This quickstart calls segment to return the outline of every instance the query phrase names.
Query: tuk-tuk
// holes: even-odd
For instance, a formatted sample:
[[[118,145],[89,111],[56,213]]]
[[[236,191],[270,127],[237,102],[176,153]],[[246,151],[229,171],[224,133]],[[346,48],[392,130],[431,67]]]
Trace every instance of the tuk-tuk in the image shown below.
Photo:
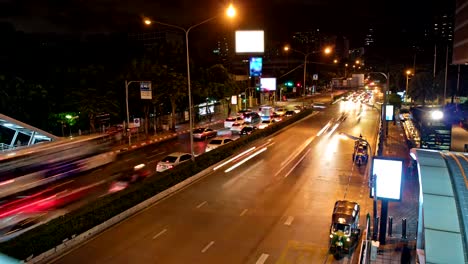
[[[368,145],[366,141],[360,140],[356,140],[353,154],[353,162],[354,162],[359,166],[367,163],[368,159]]]
[[[330,229],[330,249],[331,253],[337,254],[341,254],[342,252],[349,253],[359,239],[360,233],[359,225],[359,221],[360,205],[355,202],[344,200],[340,200],[335,202],[335,204],[332,216],[332,221]]]

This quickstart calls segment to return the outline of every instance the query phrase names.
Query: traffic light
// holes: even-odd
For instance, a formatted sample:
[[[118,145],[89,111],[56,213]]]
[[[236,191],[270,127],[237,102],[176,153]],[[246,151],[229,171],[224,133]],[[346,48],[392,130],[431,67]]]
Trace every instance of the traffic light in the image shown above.
[[[299,81],[296,85],[297,87],[301,87],[301,83]]]
[[[293,82],[291,81],[287,81],[285,84],[285,86],[290,87],[294,86],[293,85]]]

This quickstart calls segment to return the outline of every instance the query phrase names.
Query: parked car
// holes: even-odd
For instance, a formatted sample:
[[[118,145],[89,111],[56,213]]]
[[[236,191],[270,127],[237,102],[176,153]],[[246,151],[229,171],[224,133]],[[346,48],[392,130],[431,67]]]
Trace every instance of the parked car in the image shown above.
[[[243,127],[241,131],[240,130],[240,134],[241,136],[245,135],[249,135],[256,130],[257,130],[257,127],[249,125],[250,126],[247,126]]]
[[[297,105],[295,107],[294,105],[294,110],[292,110],[296,113],[298,113],[302,111],[302,107]]]
[[[243,122],[237,122],[235,123],[234,123],[230,129],[231,132],[234,133],[240,133],[240,132],[244,126],[245,126],[249,123]]]
[[[285,116],[288,117],[295,115],[297,113],[295,111],[289,110],[291,111],[286,111]]]
[[[190,153],[176,152],[170,154],[164,158],[159,162],[158,163],[156,169],[157,172],[162,172],[166,170],[171,169],[176,166],[184,162],[191,160],[192,156]]]
[[[276,122],[272,119],[268,119],[270,120],[265,120],[260,123],[257,127],[260,129],[263,129]]]
[[[214,137],[217,135],[217,131],[210,128],[198,128],[193,130],[193,138],[198,139],[204,139],[212,137]]]
[[[244,115],[244,120],[245,122],[250,124],[255,125],[261,122],[261,118],[259,114],[255,112],[251,112]]]
[[[224,123],[224,127],[227,128],[231,128],[234,123],[239,122],[243,122],[243,117],[241,116],[238,116],[234,117],[229,117],[225,119]]]
[[[233,141],[233,139],[220,137],[216,137],[209,142],[206,147],[206,152],[208,152],[212,150],[217,148],[218,147]]]
[[[282,116],[285,114],[286,110],[283,108],[277,108],[275,112],[277,115]]]

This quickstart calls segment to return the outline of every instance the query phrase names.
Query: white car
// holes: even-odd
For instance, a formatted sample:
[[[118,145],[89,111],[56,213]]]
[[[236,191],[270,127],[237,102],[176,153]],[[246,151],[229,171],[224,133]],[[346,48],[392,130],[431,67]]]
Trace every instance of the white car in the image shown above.
[[[241,133],[239,132],[243,129],[242,128],[246,126],[248,124],[245,122],[235,122],[230,129],[232,133]]]
[[[268,119],[270,120],[265,120],[260,123],[257,127],[260,129],[263,129],[275,123],[274,119]]]
[[[225,119],[224,123],[224,127],[227,128],[231,128],[234,123],[237,122],[241,122],[243,121],[243,117],[242,116],[238,116],[236,117],[229,117]]]
[[[171,169],[176,166],[184,162],[191,160],[192,156],[190,153],[176,152],[170,154],[164,158],[157,164],[156,169],[157,172],[162,172],[166,170]]]
[[[212,150],[217,148],[218,147],[233,141],[233,140],[229,138],[217,137],[216,137],[209,142],[206,147],[206,152],[208,152]]]
[[[286,110],[287,109],[281,108],[277,108],[275,112],[277,115],[282,116],[285,114]]]

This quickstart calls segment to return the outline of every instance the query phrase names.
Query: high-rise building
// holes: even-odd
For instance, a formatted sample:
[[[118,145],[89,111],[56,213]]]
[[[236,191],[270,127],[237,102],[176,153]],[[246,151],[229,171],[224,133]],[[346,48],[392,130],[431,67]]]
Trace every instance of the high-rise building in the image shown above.
[[[456,0],[455,24],[454,32],[453,53],[453,64],[464,64],[468,63],[468,18],[467,20],[468,14],[468,0]]]
[[[434,19],[433,27],[433,31],[434,37],[436,42],[451,43],[453,40],[454,29],[453,22],[453,17],[451,14],[445,13],[444,14],[435,16]]]
[[[230,44],[228,38],[225,36],[220,36],[216,42],[214,50],[213,48],[213,53],[221,63],[225,64],[228,60],[232,51],[230,48]]]
[[[374,45],[374,30],[373,28],[369,28],[367,33],[366,34],[364,41],[364,45],[366,46],[370,46]]]

